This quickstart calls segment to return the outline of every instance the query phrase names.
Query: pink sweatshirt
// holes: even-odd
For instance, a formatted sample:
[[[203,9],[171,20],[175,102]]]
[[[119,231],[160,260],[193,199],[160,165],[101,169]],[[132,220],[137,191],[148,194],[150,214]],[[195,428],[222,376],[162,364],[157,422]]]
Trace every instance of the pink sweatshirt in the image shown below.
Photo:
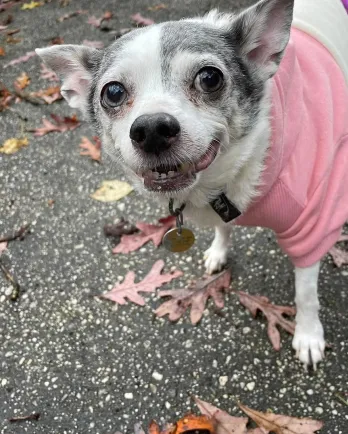
[[[308,34],[296,29],[292,29],[291,39],[279,69],[272,81],[272,134],[271,145],[265,164],[259,196],[242,216],[236,220],[236,224],[267,227],[274,230],[280,246],[290,257],[294,265],[300,267],[307,267],[318,261],[338,240],[343,225],[348,218],[348,88],[341,70],[332,56],[322,44]]]

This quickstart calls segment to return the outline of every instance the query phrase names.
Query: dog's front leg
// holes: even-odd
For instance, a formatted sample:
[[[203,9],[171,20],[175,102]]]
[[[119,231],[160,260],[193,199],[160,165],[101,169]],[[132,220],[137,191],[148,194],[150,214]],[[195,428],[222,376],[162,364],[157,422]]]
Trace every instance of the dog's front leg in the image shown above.
[[[306,268],[295,268],[295,282],[296,296],[295,300],[297,309],[295,334],[293,340],[293,347],[296,351],[300,361],[304,363],[305,367],[312,363],[315,371],[317,365],[324,357],[325,344],[323,327],[319,318],[319,302],[317,289],[318,287],[318,280],[320,265],[320,261],[311,266]]]
[[[232,228],[228,223],[223,225],[217,226],[215,228],[215,236],[212,244],[210,248],[206,251],[204,256],[205,260],[205,264],[206,270],[208,274],[212,274],[215,272],[220,271],[227,262],[228,251],[229,247],[229,239]]]

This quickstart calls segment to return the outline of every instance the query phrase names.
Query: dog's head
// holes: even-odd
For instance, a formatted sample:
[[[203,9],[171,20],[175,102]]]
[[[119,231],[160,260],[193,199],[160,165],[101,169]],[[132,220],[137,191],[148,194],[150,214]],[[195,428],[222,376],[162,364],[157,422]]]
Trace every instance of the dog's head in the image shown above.
[[[119,162],[140,190],[184,198],[192,191],[199,189],[210,180],[219,180],[222,189],[226,175],[221,168],[226,166],[217,163],[224,161],[233,147],[251,131],[258,117],[266,83],[276,72],[289,38],[294,0],[264,0],[238,15],[223,14],[213,11],[204,17],[164,23],[136,30],[121,37],[104,51],[76,45],[55,46],[37,50],[38,55],[60,76],[63,82],[61,92],[71,107],[80,109],[95,126],[103,142],[104,149],[111,158]],[[238,155],[234,152],[230,165],[241,166]]]

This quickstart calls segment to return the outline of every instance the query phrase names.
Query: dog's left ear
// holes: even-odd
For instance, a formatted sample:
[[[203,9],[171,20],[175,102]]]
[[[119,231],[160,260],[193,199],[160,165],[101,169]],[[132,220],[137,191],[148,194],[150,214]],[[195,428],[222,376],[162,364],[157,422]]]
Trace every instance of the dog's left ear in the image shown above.
[[[274,75],[277,70],[282,57],[290,37],[290,30],[293,16],[294,0],[261,0],[255,5],[247,9],[233,20],[230,36],[239,51],[239,54],[246,60],[248,65],[259,73],[262,79],[266,80]]]
[[[88,105],[88,98],[90,86],[94,75],[98,70],[103,55],[103,51],[82,45],[56,45],[51,47],[36,49],[36,53],[43,59],[44,63],[56,73],[62,81],[61,94],[67,101],[71,107],[79,109],[82,113],[86,114]]]

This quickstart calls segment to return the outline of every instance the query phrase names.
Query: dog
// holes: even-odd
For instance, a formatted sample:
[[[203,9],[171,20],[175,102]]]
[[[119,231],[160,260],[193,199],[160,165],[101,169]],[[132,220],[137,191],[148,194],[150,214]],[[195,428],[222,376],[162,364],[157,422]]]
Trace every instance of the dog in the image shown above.
[[[348,19],[341,0],[262,0],[238,14],[213,11],[202,17],[163,23],[137,29],[121,37],[104,50],[78,45],[60,45],[35,50],[46,64],[62,78],[61,93],[71,107],[79,109],[94,127],[103,144],[103,152],[123,167],[126,174],[141,194],[166,203],[172,198],[177,205],[186,204],[184,214],[199,224],[215,227],[215,238],[207,252],[205,265],[209,274],[218,271],[226,264],[229,247],[229,235],[234,225],[262,226],[274,230],[281,247],[294,264],[297,315],[293,346],[302,364],[315,366],[324,359],[325,342],[323,328],[319,317],[318,280],[321,259],[338,239],[348,213]]]

